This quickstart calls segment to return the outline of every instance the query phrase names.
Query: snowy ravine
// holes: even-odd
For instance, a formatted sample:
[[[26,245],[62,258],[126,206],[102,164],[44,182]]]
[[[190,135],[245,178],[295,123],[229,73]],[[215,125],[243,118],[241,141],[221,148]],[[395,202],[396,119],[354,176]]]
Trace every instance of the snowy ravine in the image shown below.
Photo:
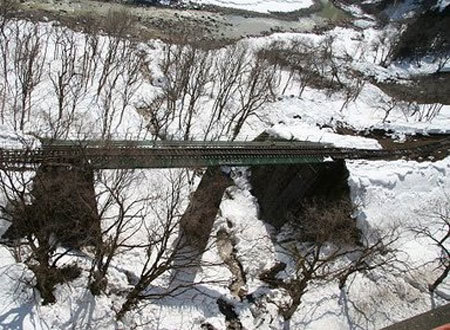
[[[114,260],[108,272],[108,286],[106,292],[94,297],[86,287],[93,256],[92,246],[70,252],[57,265],[77,264],[81,270],[81,277],[55,287],[56,304],[42,305],[33,274],[12,248],[0,245],[0,328],[9,329],[212,329],[226,329],[226,318],[216,303],[220,298],[232,307],[244,329],[283,329],[286,325],[277,306],[289,299],[284,291],[270,288],[259,279],[260,274],[281,260],[291,267],[295,262],[284,255],[275,241],[287,233],[288,227],[277,232],[259,217],[258,202],[251,192],[249,168],[234,168],[232,174],[234,183],[224,194],[209,243],[211,247],[203,256],[202,261],[217,264],[186,275],[205,282],[174,297],[146,301],[117,321],[116,314],[141,270],[148,251],[124,249]],[[409,229],[419,223],[431,223],[430,215],[441,203],[450,203],[450,156],[438,161],[347,161],[351,198],[357,209],[354,215],[360,230],[369,235],[398,230],[400,237],[395,246],[401,253],[394,273],[378,270],[368,273],[360,272],[352,276],[345,298],[335,281],[311,284],[290,322],[290,329],[378,329],[445,303],[444,297],[450,297],[450,282],[448,278],[438,289],[438,294],[432,300],[426,286],[437,277],[436,260],[440,252],[428,241],[418,237]],[[402,139],[407,134],[450,133],[450,105],[441,106],[438,116],[428,119],[420,115],[428,105],[417,105],[417,114],[400,103],[387,112],[384,107],[394,100],[371,82],[376,81],[407,79],[414,73],[434,70],[433,65],[418,66],[396,62],[386,68],[380,65],[386,45],[379,43],[380,34],[397,34],[396,29],[377,30],[372,19],[356,21],[355,26],[337,27],[321,34],[307,33],[286,33],[242,40],[238,44],[249,49],[245,56],[253,58],[256,52],[276,42],[290,44],[298,41],[314,47],[327,39],[332,41],[336,63],[349,72],[356,72],[368,80],[354,100],[347,102],[343,91],[332,92],[307,86],[299,98],[298,80],[289,81],[289,72],[281,70],[277,80],[280,88],[276,88],[276,98],[267,103],[245,122],[236,140],[251,140],[263,132],[287,139],[331,143],[339,147],[378,149],[382,147],[375,139],[337,134],[336,128],[343,123],[356,131],[377,128],[393,131],[393,136]],[[131,58],[139,71],[128,95],[123,94],[130,71],[121,71],[121,64],[109,67],[113,75],[106,79],[106,88],[100,88],[96,79],[104,74],[107,55],[117,39],[105,36],[98,37],[100,52],[84,89],[76,90],[79,82],[75,79],[68,93],[78,93],[72,114],[64,114],[63,127],[55,126],[58,102],[53,85],[60,70],[62,50],[55,41],[65,35],[78,47],[76,66],[83,62],[83,51],[94,43],[89,35],[69,30],[55,24],[14,21],[9,23],[16,31],[32,31],[37,26],[37,33],[47,38],[46,52],[42,52],[42,79],[30,97],[31,119],[25,122],[22,132],[15,114],[9,113],[0,128],[0,148],[18,148],[24,143],[35,148],[40,144],[27,133],[65,138],[99,137],[107,125],[109,136],[117,138],[157,139],[156,133],[150,129],[144,109],[157,99],[169,82],[160,65],[168,48],[162,41],[154,40],[136,45],[124,40],[118,46],[127,60]],[[148,196],[152,204],[138,203],[134,207],[142,226],[127,242],[146,245],[148,232],[161,225],[160,215],[167,211],[168,191],[175,178],[182,178],[184,185],[180,191],[179,214],[184,211],[201,177],[192,170],[138,170],[124,193],[132,201]],[[215,238],[221,229],[231,237],[234,258],[239,261],[246,278],[242,297],[233,296],[230,289],[233,273],[221,261]],[[199,97],[189,138],[203,140],[217,92],[215,81],[206,84],[207,92]],[[264,12],[271,10],[288,11],[311,6],[312,0],[249,1],[226,3]],[[171,120],[164,133],[175,140],[184,138],[178,120]],[[211,137],[227,140],[232,137],[221,122],[213,122]],[[5,108],[15,108],[15,89],[5,91]],[[12,64],[8,76],[1,79],[20,91]],[[231,111],[239,105],[239,95],[237,90],[224,111]],[[227,58],[227,49],[210,51],[213,59]],[[168,284],[167,275],[152,283],[157,289]],[[115,171],[100,171],[106,182],[113,179]],[[190,101],[175,100],[175,107],[182,110]],[[0,220],[0,235],[10,226],[6,220]],[[341,78],[344,84],[352,84],[352,79],[344,74]],[[158,108],[165,116],[166,105],[162,101]],[[0,190],[0,203],[6,204],[4,191]],[[117,209],[113,208],[105,215],[113,218]],[[105,198],[100,194],[99,205],[105,204]],[[105,188],[96,184],[96,193]],[[404,263],[412,267],[407,272],[403,267]],[[224,5],[224,1],[204,1]],[[11,51],[19,46],[9,44]],[[101,224],[107,229],[109,222]]]
[[[413,161],[358,161],[346,162],[350,173],[349,183],[353,200],[358,206],[357,222],[362,231],[373,231],[386,232],[397,226],[404,229],[397,247],[404,252],[404,259],[412,265],[419,265],[437,254],[436,249],[428,242],[418,240],[407,228],[425,220],[422,215],[433,212],[435,203],[444,200],[450,192],[450,156],[443,161],[418,163]],[[365,321],[362,315],[351,309],[348,315],[339,298],[340,294],[336,283],[315,286],[305,295],[304,302],[291,322],[292,329],[349,329],[356,325],[370,329],[377,329],[428,310],[430,299],[423,281],[435,277],[431,267],[417,269],[416,273],[400,278],[392,274],[377,272],[376,277],[366,278],[362,275],[356,277],[352,283],[349,293],[352,301],[360,306],[365,306],[363,311],[371,317]],[[238,256],[249,278],[248,288],[251,293],[260,287],[261,283],[254,278],[263,270],[270,267],[278,257],[275,252],[276,248],[264,238],[271,234],[270,228],[257,218],[257,206],[253,196],[249,192],[250,187],[243,181],[238,181],[239,188],[233,188],[230,193],[232,199],[225,199],[221,206],[222,213],[216,225],[226,226],[225,220],[230,221],[234,224],[232,231],[237,239]],[[276,305],[268,303],[257,318],[245,304],[240,305],[241,320],[246,328],[252,329],[261,324],[271,325],[277,328],[281,326],[281,320],[277,319]],[[271,292],[272,301],[282,300],[282,293]],[[450,282],[440,289],[447,294],[450,294]]]
[[[349,181],[353,198],[358,207],[358,222],[363,230],[389,230],[394,222],[405,228],[418,221],[424,221],[419,210],[424,212],[437,201],[450,193],[450,156],[443,161],[418,163],[413,161],[355,161],[347,163],[350,173]],[[291,322],[292,328],[321,329],[349,329],[353,323],[369,329],[377,329],[429,309],[429,297],[423,281],[433,274],[431,265],[429,269],[418,269],[416,274],[403,278],[381,272],[377,278],[355,277],[350,290],[351,299],[359,304],[370,317],[370,321],[366,321],[353,310],[348,316],[339,302],[339,293],[336,283],[311,287],[298,311]],[[1,248],[1,288],[0,324],[5,328],[43,329],[69,327],[80,329],[88,327],[115,329],[114,310],[119,298],[104,296],[94,298],[85,289],[86,278],[82,277],[57,289],[57,303],[49,306],[39,306],[36,295],[27,283],[33,277],[24,265],[17,264],[5,248]],[[233,225],[231,232],[236,240],[237,257],[242,264],[248,279],[247,292],[265,291],[275,301],[282,298],[281,292],[269,292],[256,277],[261,271],[270,267],[277,258],[276,249],[270,239],[271,229],[258,218],[256,199],[249,192],[250,187],[245,177],[235,179],[237,186],[230,188],[221,205],[221,211],[216,221],[215,230],[228,226],[227,222]],[[201,324],[209,323],[219,329],[225,328],[224,317],[217,309],[216,299],[223,296],[233,300],[225,286],[207,285],[197,291],[189,292],[175,299],[165,299],[147,306],[126,319],[125,328],[135,324],[147,324],[147,329],[197,329]],[[236,305],[240,320],[246,329],[282,328],[282,323],[275,305],[267,302],[258,308],[247,301]],[[399,246],[406,253],[409,264],[418,264],[437,254],[436,250],[426,242],[416,240],[413,234],[405,231]],[[226,267],[205,270],[196,276],[226,280],[230,274]],[[162,177],[155,176],[155,171],[142,171],[141,186],[157,188]],[[110,275],[110,281],[119,288],[126,287],[126,280],[123,273],[114,271]],[[133,264],[140,259],[136,256],[118,261],[118,269],[134,270]],[[203,258],[218,259],[214,248]],[[450,285],[440,288],[450,293]]]

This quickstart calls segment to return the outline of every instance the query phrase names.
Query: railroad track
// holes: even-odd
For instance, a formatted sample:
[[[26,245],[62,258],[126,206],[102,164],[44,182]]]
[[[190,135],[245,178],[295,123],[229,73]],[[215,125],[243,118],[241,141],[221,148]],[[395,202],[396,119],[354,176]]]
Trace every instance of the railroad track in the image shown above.
[[[230,165],[231,166],[242,166],[280,164],[316,163],[328,160],[353,159],[395,159],[421,155],[426,156],[437,150],[443,150],[448,151],[450,144],[448,140],[432,143],[416,148],[403,148],[374,150],[368,149],[337,148],[327,144],[304,142],[180,142],[128,141],[54,141],[36,149],[20,149],[0,150],[0,166],[9,169],[16,169],[27,168],[42,164],[50,166],[61,166],[88,165],[98,169],[166,168],[173,167],[197,167]]]

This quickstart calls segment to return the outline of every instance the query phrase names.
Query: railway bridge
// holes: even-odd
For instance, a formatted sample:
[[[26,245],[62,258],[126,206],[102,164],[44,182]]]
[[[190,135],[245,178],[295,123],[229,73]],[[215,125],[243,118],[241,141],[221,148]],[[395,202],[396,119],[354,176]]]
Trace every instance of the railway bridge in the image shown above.
[[[424,145],[418,148],[403,148],[371,150],[367,149],[339,148],[329,144],[306,142],[278,141],[226,142],[158,141],[42,140],[40,148],[0,149],[0,169],[8,171],[20,171],[35,170],[37,178],[32,192],[35,205],[44,205],[49,199],[56,200],[53,212],[56,218],[67,214],[58,209],[70,210],[70,216],[63,226],[80,227],[80,238],[100,231],[99,218],[97,211],[94,184],[94,171],[106,169],[178,168],[182,167],[197,168],[208,168],[191,200],[190,204],[181,220],[182,227],[189,237],[193,237],[195,242],[203,242],[197,247],[202,249],[209,237],[225,189],[232,184],[231,179],[220,170],[220,166],[250,166],[252,170],[252,180],[253,192],[260,204],[261,218],[276,227],[283,225],[283,217],[293,206],[298,207],[302,198],[323,194],[333,195],[335,199],[348,195],[347,172],[344,160],[351,159],[393,159],[417,157],[425,157],[437,151],[449,148],[449,140],[444,140]],[[60,240],[77,242],[77,237],[60,237]],[[18,235],[11,226],[10,236]],[[86,204],[93,211],[86,214]]]
[[[26,169],[37,165],[54,166],[68,166],[79,165],[88,166],[94,169],[122,169],[198,167],[274,165],[316,163],[348,159],[393,159],[418,155],[424,155],[449,145],[447,140],[428,144],[418,148],[375,149],[338,148],[329,144],[306,142],[270,141],[258,142],[203,142],[181,141],[110,141],[90,140],[86,141],[74,140],[43,140],[41,148],[0,149],[0,166],[5,169]]]

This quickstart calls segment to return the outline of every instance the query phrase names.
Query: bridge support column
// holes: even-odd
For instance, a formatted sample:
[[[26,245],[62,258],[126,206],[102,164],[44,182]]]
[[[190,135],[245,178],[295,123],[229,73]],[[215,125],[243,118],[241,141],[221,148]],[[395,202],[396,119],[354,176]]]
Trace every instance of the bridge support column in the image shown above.
[[[217,215],[222,198],[226,188],[232,184],[232,180],[225,174],[222,171],[220,167],[210,167],[205,172],[197,189],[192,198],[188,207],[181,220],[181,226],[187,241],[191,246],[197,248],[200,252],[205,249],[213,227],[214,221]]]
[[[335,162],[329,162],[313,164],[284,165],[270,166],[253,166],[251,169],[251,177],[252,193],[258,200],[260,208],[260,218],[277,228],[281,228],[286,222],[290,213],[297,214],[308,200],[315,199],[319,199],[325,207],[328,202],[336,201],[340,201],[345,199],[349,200],[349,195],[350,191],[347,180],[349,174],[344,161],[337,161]]]
[[[101,230],[99,217],[97,209],[94,186],[94,174],[91,169],[83,168],[73,168],[41,166],[37,171],[33,183],[31,194],[32,203],[25,206],[26,221],[22,220],[16,221],[12,218],[12,224],[2,237],[9,238],[18,238],[34,231],[47,232],[49,237],[54,237],[59,243],[67,246],[76,247],[93,244],[97,239],[101,239]]]

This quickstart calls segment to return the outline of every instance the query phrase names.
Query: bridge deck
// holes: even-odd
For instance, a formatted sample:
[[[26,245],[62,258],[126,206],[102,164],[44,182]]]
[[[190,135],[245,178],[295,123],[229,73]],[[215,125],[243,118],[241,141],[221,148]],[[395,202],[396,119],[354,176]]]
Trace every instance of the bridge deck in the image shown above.
[[[94,168],[99,169],[163,168],[178,167],[202,167],[227,165],[232,166],[243,166],[281,164],[315,163],[327,160],[348,159],[392,159],[419,153],[423,153],[444,147],[442,142],[435,143],[419,148],[410,149],[374,150],[343,148],[337,148],[327,144],[304,142],[195,142],[116,141],[54,141],[50,144],[44,144],[42,148],[29,150],[25,149],[5,150],[0,150],[0,166],[7,168],[18,168],[43,164],[57,166],[62,166],[78,164],[88,164]]]

